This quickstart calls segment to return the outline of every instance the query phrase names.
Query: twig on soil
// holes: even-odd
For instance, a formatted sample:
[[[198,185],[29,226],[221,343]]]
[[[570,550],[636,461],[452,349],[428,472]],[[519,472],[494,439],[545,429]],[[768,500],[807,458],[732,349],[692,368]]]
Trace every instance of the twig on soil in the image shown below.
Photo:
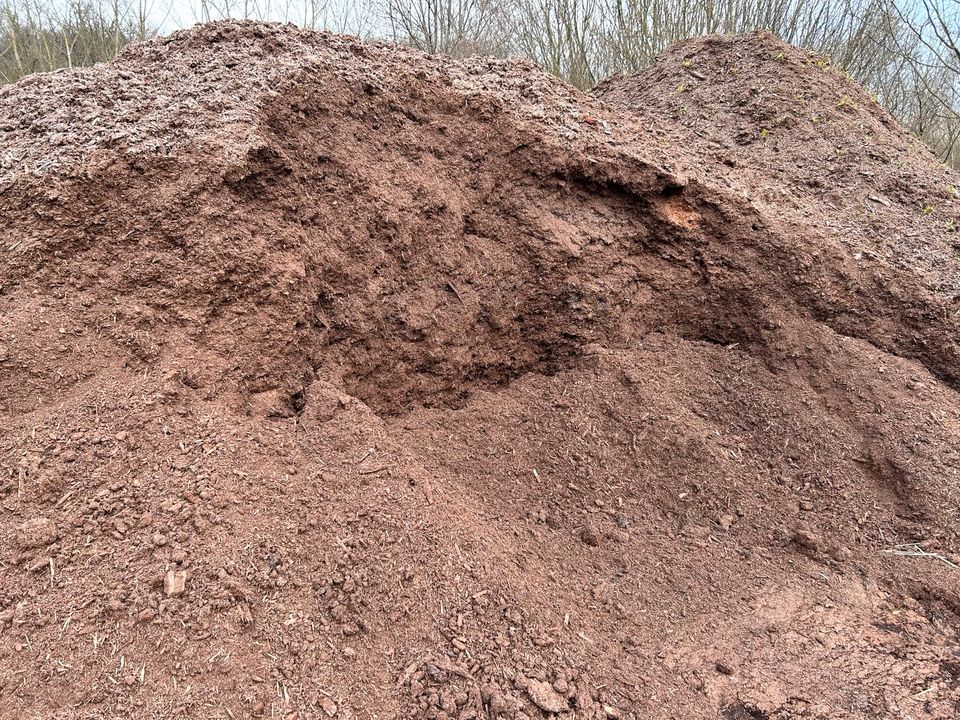
[[[461,303],[464,303],[463,298],[461,294],[451,281],[447,280],[446,284],[448,288],[452,291]]]
[[[459,676],[469,680],[476,680],[474,676],[467,669],[446,660],[440,658],[436,658],[432,656],[427,656],[424,661],[434,665],[439,669]]]
[[[388,470],[395,466],[392,465],[387,465],[373,468],[359,470],[358,474],[362,475],[366,475],[373,474]]]
[[[897,556],[912,557],[923,557],[936,559],[955,569],[960,569],[960,567],[939,553],[933,553],[925,551],[918,545],[914,543],[900,544],[883,552]]]

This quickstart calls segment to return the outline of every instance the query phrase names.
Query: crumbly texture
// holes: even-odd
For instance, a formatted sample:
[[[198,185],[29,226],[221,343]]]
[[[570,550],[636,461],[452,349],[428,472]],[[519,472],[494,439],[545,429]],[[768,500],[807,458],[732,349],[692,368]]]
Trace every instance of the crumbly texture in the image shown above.
[[[107,65],[35,76],[0,91],[0,443],[0,718],[578,718],[954,718],[960,705],[960,368],[956,178],[827,63],[763,34],[689,41],[668,52],[651,70],[580,93],[522,61],[454,60],[285,26],[225,21],[133,46]]]

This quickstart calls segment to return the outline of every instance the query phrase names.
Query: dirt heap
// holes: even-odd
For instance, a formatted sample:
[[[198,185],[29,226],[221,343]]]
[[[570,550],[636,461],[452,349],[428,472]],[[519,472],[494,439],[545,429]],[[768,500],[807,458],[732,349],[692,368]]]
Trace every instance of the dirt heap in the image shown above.
[[[911,136],[861,87],[830,65],[829,58],[785,44],[767,32],[736,36],[712,36],[681,42],[662,55],[651,68],[632,76],[611,78],[594,89],[594,94],[615,107],[627,109],[648,126],[655,127],[666,144],[678,145],[697,156],[697,175],[703,182],[729,189],[755,207],[784,233],[801,234],[818,247],[824,244],[862,265],[865,258],[882,271],[889,267],[916,277],[944,308],[945,316],[956,316],[960,284],[957,261],[960,238],[957,234],[957,176],[935,160],[928,149]],[[912,351],[942,354],[940,375],[957,387],[956,323],[948,324],[945,347]],[[902,306],[912,304],[912,299],[887,297],[882,307],[865,306],[873,314],[880,315],[891,302],[911,316],[910,331],[922,334],[930,320]],[[817,249],[803,243],[808,262],[818,262]],[[888,329],[891,334],[905,334],[901,327]],[[880,281],[891,286],[900,276]],[[882,332],[875,317],[872,332]],[[822,312],[836,314],[836,308],[822,308]]]
[[[960,474],[960,422],[955,178],[833,69],[762,34],[681,44],[644,75],[612,80],[588,97],[520,61],[464,61],[273,25],[219,22],[132,47],[107,66],[35,76],[0,91],[0,215],[8,229],[0,258],[0,717],[660,718],[954,717],[960,698]]]

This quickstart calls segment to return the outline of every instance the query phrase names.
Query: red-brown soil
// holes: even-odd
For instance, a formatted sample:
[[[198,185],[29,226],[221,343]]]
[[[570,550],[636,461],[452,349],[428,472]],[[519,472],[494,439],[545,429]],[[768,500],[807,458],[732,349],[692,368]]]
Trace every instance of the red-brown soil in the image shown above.
[[[612,79],[586,96],[520,61],[452,60],[281,26],[221,22],[132,47],[110,65],[30,77],[0,94],[0,431],[0,718],[727,718],[954,718],[960,710],[960,272],[957,179],[826,62],[763,35],[684,42],[639,76]]]

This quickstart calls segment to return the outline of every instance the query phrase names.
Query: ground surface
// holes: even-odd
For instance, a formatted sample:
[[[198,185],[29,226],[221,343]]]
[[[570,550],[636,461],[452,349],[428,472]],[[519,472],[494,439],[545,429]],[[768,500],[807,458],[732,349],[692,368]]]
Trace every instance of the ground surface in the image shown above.
[[[0,433],[0,716],[7,718],[727,718],[954,718],[960,710],[960,379],[957,179],[827,62],[762,35],[684,42],[641,75],[610,80],[586,96],[522,63],[450,60],[277,26],[221,23],[133,47],[108,66],[37,76],[0,91]]]

